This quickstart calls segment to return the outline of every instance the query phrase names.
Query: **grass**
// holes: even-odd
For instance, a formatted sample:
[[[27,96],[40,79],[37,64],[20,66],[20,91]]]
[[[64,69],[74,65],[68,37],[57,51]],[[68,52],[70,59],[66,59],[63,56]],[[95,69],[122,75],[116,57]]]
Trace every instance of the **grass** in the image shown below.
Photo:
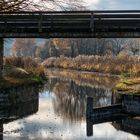
[[[107,56],[95,56],[97,55],[87,56],[81,55],[74,58],[63,57],[63,56],[55,58],[56,57],[49,58],[42,63],[42,65],[46,68],[50,67],[59,68],[69,69],[76,70],[86,71],[103,73],[108,74],[118,75],[122,75],[124,77],[130,77],[128,76],[135,77],[139,77],[140,75],[140,59],[139,57],[126,55],[111,56],[105,55]]]
[[[36,84],[40,84],[44,83],[47,79],[44,72],[44,68],[37,62],[33,59],[31,58],[13,57],[8,57],[4,59],[3,79],[0,79],[0,88],[5,88],[14,87],[22,85]]]
[[[4,89],[8,88],[21,86],[26,85],[28,86],[29,85],[42,84],[42,81],[41,80],[36,78],[37,77],[27,78],[21,78],[23,79],[19,78],[7,77],[3,77],[3,79],[0,79],[0,89]]]
[[[45,77],[44,71],[44,67],[35,59],[30,57],[6,57],[4,60],[4,68],[6,68],[7,72],[9,68],[9,72],[15,68],[16,68],[16,72],[18,74],[17,71],[18,72],[19,70],[21,74],[23,71],[24,75],[25,73],[29,76],[32,76]],[[12,72],[11,75],[13,74]],[[17,75],[17,76],[18,77],[19,75]],[[14,76],[16,76],[15,74]]]
[[[121,92],[125,92],[129,94],[135,94],[140,95],[140,78],[133,78],[131,79],[122,79],[116,84],[115,89],[116,90]]]
[[[120,76],[112,76],[103,74],[88,72],[82,72],[73,70],[57,69],[46,69],[46,73],[47,75],[51,75],[57,77],[61,77],[59,78],[73,80],[76,84],[81,85],[81,84],[90,87],[94,87],[98,85],[98,87],[103,88],[110,88],[118,92],[130,94],[135,94],[140,95],[140,78],[130,78],[132,79],[124,78],[125,77],[121,78]],[[136,88],[137,87],[139,88]]]
[[[126,79],[122,80],[123,83],[129,86],[129,85],[140,84],[140,78],[135,78],[131,79]]]
[[[70,58],[62,56],[60,57],[55,58],[55,57],[50,58],[44,61],[42,64],[45,68],[58,68],[84,71],[88,71],[93,72],[102,73],[110,75],[117,75],[121,78],[123,78],[119,81],[118,81],[114,88],[118,91],[122,91],[134,94],[140,94],[140,70],[140,57],[138,56],[131,56],[127,54],[120,54],[122,55],[114,56],[108,56],[110,55],[102,56],[95,56],[97,55],[87,56],[81,55],[74,58]]]

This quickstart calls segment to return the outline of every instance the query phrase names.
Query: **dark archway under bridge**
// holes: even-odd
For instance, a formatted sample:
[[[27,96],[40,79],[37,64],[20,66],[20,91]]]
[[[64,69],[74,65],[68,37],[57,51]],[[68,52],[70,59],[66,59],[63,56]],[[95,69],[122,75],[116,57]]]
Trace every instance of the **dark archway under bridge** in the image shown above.
[[[4,47],[3,38],[139,38],[140,36],[140,10],[115,10],[107,11],[109,10],[105,10],[103,11],[49,11],[45,12],[43,11],[27,12],[29,11],[13,12],[0,12],[0,76],[2,71],[3,47]]]

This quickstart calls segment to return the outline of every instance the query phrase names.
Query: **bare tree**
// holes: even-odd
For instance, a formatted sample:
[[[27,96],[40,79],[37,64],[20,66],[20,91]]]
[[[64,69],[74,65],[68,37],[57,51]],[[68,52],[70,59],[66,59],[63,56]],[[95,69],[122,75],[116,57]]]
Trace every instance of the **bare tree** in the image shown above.
[[[34,57],[35,55],[35,51],[37,47],[36,43],[34,38],[28,38],[30,39],[22,38],[16,38],[14,41],[12,49],[12,55],[18,57],[25,56],[25,57],[29,56]]]
[[[140,39],[138,38],[134,38],[136,39],[129,39],[127,44],[128,48],[129,50],[130,48],[130,51],[134,54],[132,55],[136,55],[139,54],[140,50]]]
[[[113,48],[114,52],[113,50],[114,54],[118,55],[120,52],[124,50],[127,43],[127,39],[121,38],[113,38],[115,39],[111,39],[112,43],[112,44],[114,48],[114,50]]]
[[[0,0],[0,12],[11,11],[9,12],[13,11],[30,10],[32,11],[37,10],[41,10],[45,11],[50,10],[61,10],[59,9],[68,10],[77,10],[82,9],[80,10],[84,9],[84,4],[83,0]]]

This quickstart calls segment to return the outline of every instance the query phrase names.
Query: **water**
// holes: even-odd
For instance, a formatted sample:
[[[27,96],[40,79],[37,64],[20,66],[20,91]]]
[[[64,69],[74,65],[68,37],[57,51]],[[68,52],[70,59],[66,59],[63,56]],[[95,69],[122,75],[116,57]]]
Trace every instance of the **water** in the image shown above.
[[[20,87],[12,89],[9,89],[5,91],[1,91],[0,100],[0,139],[9,140],[39,139],[66,140],[99,140],[103,139],[108,140],[139,140],[140,138],[135,132],[129,129],[122,124],[125,122],[132,124],[134,120],[128,119],[116,121],[111,122],[111,121],[103,123],[89,125],[86,121],[86,111],[87,97],[94,97],[93,107],[100,107],[113,104],[112,103],[120,102],[120,98],[116,95],[112,97],[112,89],[113,84],[117,78],[106,78],[105,76],[107,82],[104,85],[103,77],[94,78],[94,82],[88,78],[88,80],[83,80],[81,76],[78,75],[78,78],[71,77],[70,75],[76,72],[65,73],[67,76],[62,75],[61,71],[49,71],[47,74],[50,76],[48,82],[44,86],[40,87]],[[93,132],[93,136],[87,136],[87,129]],[[140,120],[139,116],[136,120],[136,124],[140,124]],[[140,136],[139,130],[137,130]]]

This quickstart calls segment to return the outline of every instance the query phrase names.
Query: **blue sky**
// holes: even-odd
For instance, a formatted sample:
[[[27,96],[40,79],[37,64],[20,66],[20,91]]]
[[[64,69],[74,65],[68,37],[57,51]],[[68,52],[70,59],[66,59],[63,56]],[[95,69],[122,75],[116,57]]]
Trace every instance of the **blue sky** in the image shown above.
[[[132,10],[140,10],[140,0],[84,0],[88,5],[89,6],[91,10],[121,10],[119,9],[124,10],[129,10],[127,9]]]

